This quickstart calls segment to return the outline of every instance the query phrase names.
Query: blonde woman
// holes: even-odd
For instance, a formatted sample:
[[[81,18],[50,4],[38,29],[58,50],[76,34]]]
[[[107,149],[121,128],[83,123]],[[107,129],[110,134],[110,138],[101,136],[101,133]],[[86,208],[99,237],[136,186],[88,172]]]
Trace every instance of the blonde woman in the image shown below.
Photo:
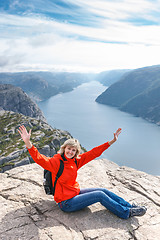
[[[55,190],[54,199],[57,202],[60,209],[65,212],[71,212],[83,209],[84,208],[97,202],[99,202],[105,207],[120,218],[127,219],[133,216],[143,216],[146,212],[146,208],[132,205],[123,199],[112,192],[104,188],[94,188],[80,189],[79,183],[76,181],[77,175],[77,171],[83,166],[92,160],[98,157],[109,147],[115,142],[117,141],[118,137],[121,132],[120,127],[114,134],[114,138],[110,141],[98,146],[87,152],[80,154],[81,148],[78,140],[74,139],[70,139],[64,142],[64,143],[60,148],[59,152],[52,157],[47,157],[39,153],[36,147],[32,145],[30,140],[31,134],[31,129],[28,133],[25,127],[23,125],[19,128],[19,132],[31,156],[35,162],[45,169],[50,171],[52,174],[52,179],[54,184],[56,175],[59,169],[61,159],[64,163],[64,169],[62,174],[58,180],[56,186]]]

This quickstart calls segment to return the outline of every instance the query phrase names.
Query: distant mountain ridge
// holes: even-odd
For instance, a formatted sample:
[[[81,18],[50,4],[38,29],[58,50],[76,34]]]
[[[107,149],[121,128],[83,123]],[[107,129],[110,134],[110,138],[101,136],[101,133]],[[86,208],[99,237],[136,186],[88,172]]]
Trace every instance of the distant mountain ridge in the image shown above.
[[[110,70],[102,72],[98,74],[97,73],[96,80],[98,81],[104,85],[105,86],[109,86],[113,84],[119,80],[120,80],[120,79],[124,74],[130,72],[128,71],[132,71],[128,69],[117,69],[115,70]]]
[[[105,104],[112,106],[117,107],[121,110],[135,115],[136,116],[141,117],[156,124],[160,125],[160,65],[154,66],[137,69],[124,74],[120,80],[112,85],[95,100],[100,103]]]
[[[72,90],[79,85],[83,83],[91,80],[91,75],[89,74],[78,73],[60,72],[45,72],[42,71],[38,72],[28,72],[6,73],[0,73],[0,83],[3,84],[11,84],[18,87],[22,88],[33,100],[38,102],[39,101],[47,99],[61,92],[67,92]]]

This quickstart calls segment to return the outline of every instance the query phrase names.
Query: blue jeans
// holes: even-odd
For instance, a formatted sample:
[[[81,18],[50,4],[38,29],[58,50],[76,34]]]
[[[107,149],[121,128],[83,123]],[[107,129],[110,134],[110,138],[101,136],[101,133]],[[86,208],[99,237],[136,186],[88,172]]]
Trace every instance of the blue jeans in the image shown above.
[[[132,208],[132,205],[120,197],[108,190],[104,188],[89,188],[87,189],[82,189],[79,194],[72,198],[58,203],[59,208],[63,211],[66,212],[72,212],[80,210],[86,207],[95,203],[99,202],[105,207],[113,213],[119,217],[124,219],[128,219],[129,217],[130,208]]]

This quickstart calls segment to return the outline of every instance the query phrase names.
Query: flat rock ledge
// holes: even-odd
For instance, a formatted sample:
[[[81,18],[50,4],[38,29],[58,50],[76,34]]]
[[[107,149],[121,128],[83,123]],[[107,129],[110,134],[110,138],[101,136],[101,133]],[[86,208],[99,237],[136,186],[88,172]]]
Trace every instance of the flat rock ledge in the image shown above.
[[[147,206],[148,210],[146,214],[142,217],[135,217],[125,220],[118,218],[98,203],[74,213],[65,213],[60,210],[54,201],[52,196],[47,196],[44,192],[42,184],[43,180],[43,169],[36,164],[31,164],[15,168],[4,173],[0,173],[0,232],[0,239],[3,240],[88,240],[151,240],[156,240],[160,239],[160,177],[151,175],[126,167],[120,167],[114,163],[102,158],[101,160],[95,160],[85,166],[79,170],[78,180],[81,184],[81,188],[94,187],[104,187],[114,192],[128,201],[133,202]]]

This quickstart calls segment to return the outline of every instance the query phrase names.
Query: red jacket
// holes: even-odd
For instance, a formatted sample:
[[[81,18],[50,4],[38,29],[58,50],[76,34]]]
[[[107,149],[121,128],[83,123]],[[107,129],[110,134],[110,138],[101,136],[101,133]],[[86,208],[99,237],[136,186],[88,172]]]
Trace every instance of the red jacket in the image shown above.
[[[62,174],[58,180],[56,186],[54,197],[55,201],[58,203],[65,200],[69,199],[79,194],[80,190],[80,186],[76,180],[77,176],[77,170],[90,161],[98,157],[110,146],[108,142],[96,147],[89,151],[79,155],[79,158],[77,158],[77,167],[74,159],[70,159],[65,157],[68,161],[63,161],[64,163],[64,169]],[[60,154],[56,154],[52,157],[47,157],[42,154],[40,154],[35,146],[32,146],[32,148],[28,150],[34,161],[42,167],[47,170],[51,171],[52,173],[52,177],[53,183],[54,183],[56,175],[58,171],[60,164],[60,159],[62,159],[63,160]]]

